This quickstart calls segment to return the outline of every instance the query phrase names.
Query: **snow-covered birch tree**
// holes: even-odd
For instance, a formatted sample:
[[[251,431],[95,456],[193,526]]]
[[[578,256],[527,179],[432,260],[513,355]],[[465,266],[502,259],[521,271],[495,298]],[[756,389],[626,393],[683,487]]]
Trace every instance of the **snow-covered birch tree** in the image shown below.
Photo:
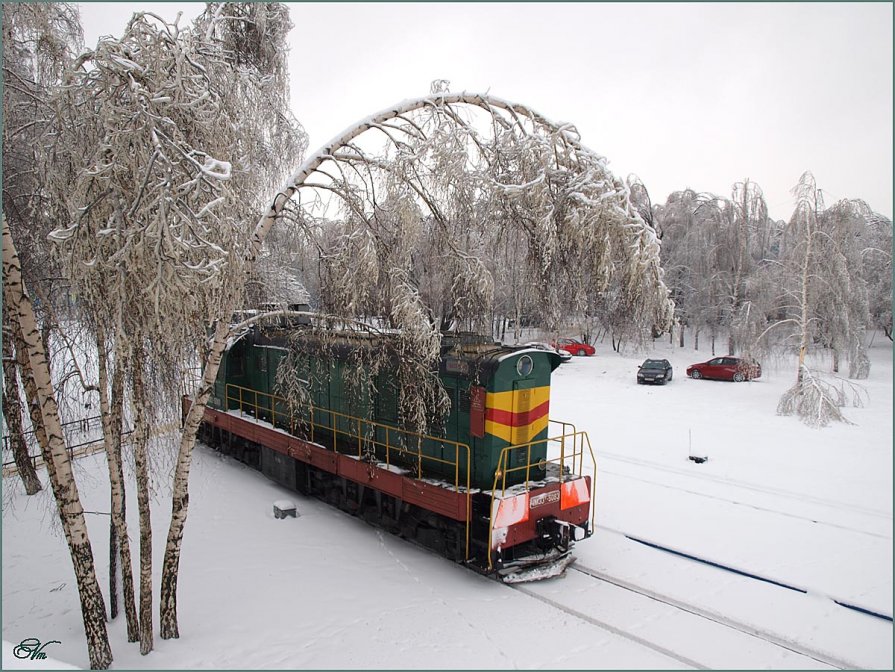
[[[668,275],[675,302],[676,314],[681,329],[680,337],[683,342],[685,328],[692,329],[695,349],[699,350],[701,334],[706,330],[710,332],[712,353],[715,347],[715,338],[721,329],[729,302],[726,298],[730,293],[725,290],[723,262],[730,255],[724,247],[725,213],[733,212],[726,200],[712,194],[685,190],[670,195],[665,205],[656,208],[655,216],[656,228],[662,232],[662,264]]]
[[[306,148],[306,136],[288,112],[283,42],[290,27],[288,9],[280,4],[211,4],[191,28],[168,23],[149,13],[136,13],[121,38],[105,38],[70,71],[68,83],[56,99],[56,140],[46,168],[54,189],[53,211],[58,221],[67,223],[52,233],[71,280],[96,325],[109,325],[98,333],[98,347],[109,349],[116,367],[126,367],[134,407],[141,541],[140,652],[152,649],[150,538],[146,438],[164,415],[151,411],[166,406],[169,417],[179,413],[179,394],[186,369],[205,358],[204,342],[210,324],[228,322],[229,315],[241,302],[249,223],[256,218],[270,185],[278,183]],[[176,636],[176,612],[170,598],[176,591],[176,568],[165,567],[160,612],[162,637]],[[176,525],[187,498],[182,478],[174,483],[172,526]]]
[[[506,291],[524,287],[527,307],[538,310],[544,326],[554,329],[569,312],[582,314],[600,304],[599,294],[611,286],[621,287],[635,324],[667,328],[669,305],[658,262],[658,242],[654,231],[638,213],[627,185],[607,171],[605,159],[581,145],[574,126],[552,122],[524,106],[486,96],[443,94],[381,112],[360,124],[355,134],[325,149],[286,210],[286,224],[320,239],[322,277],[343,277],[347,268],[366,277],[352,285],[329,282],[321,292],[322,303],[330,313],[351,312],[357,316],[389,316],[390,268],[406,269],[436,328],[487,330],[497,286]],[[321,234],[319,221],[329,219]]]
[[[823,275],[819,274],[819,285],[817,289],[817,337],[822,345],[830,351],[832,359],[832,372],[839,373],[840,359],[849,358],[849,378],[868,378],[870,365],[865,346],[865,335],[870,322],[867,285],[864,279],[861,236],[872,213],[864,201],[843,199],[826,209],[819,220],[820,229],[817,242],[818,253],[823,260]]]
[[[105,620],[105,605],[95,572],[93,555],[83,511],[60,421],[57,404],[46,355],[35,318],[31,300],[22,278],[21,267],[8,224],[3,216],[3,268],[4,284],[9,294],[8,305],[13,312],[13,320],[18,326],[29,363],[29,372],[33,377],[37,408],[48,447],[43,454],[63,529],[73,563],[78,588],[91,668],[106,669],[112,661]]]
[[[873,212],[867,219],[865,228],[860,237],[862,244],[861,254],[862,260],[862,276],[868,290],[868,307],[873,328],[881,330],[889,340],[893,340],[892,315],[892,253],[893,247],[892,220]]]
[[[752,299],[748,291],[749,281],[755,270],[758,261],[763,258],[763,251],[760,246],[767,237],[769,222],[767,207],[760,187],[747,179],[734,185],[730,200],[714,201],[715,215],[720,220],[716,277],[723,298],[722,325],[728,328],[728,353],[749,355],[752,343],[748,336],[754,333],[756,328],[763,328],[763,314],[753,310]]]
[[[74,567],[91,668],[106,669],[112,660],[105,623],[104,602],[95,574],[92,549],[62,429],[56,390],[50,373],[48,345],[54,298],[50,291],[56,274],[43,239],[53,224],[46,211],[45,174],[40,170],[39,153],[44,145],[52,116],[50,91],[60,82],[71,52],[79,46],[81,34],[76,7],[66,3],[22,3],[3,6],[3,156],[3,244],[4,322],[9,328],[4,337],[12,336],[16,363],[25,390],[31,424],[43,458]],[[12,372],[6,369],[7,383],[15,384]],[[40,312],[36,311],[31,292],[40,304]]]
[[[849,331],[847,299],[842,293],[842,284],[848,282],[846,263],[824,223],[830,221],[825,210],[822,194],[810,172],[805,172],[793,191],[798,203],[785,233],[785,252],[781,259],[783,271],[781,278],[790,300],[784,308],[790,315],[769,327],[783,326],[797,345],[798,358],[796,382],[779,400],[778,413],[786,415],[796,413],[807,425],[824,426],[831,420],[848,422],[840,409],[849,400],[843,388],[837,388],[809,369],[805,359],[812,344],[823,339],[826,332],[831,340]],[[859,397],[852,395],[856,403]]]
[[[697,350],[700,330],[707,329],[710,333],[714,354],[715,337],[726,332],[728,353],[749,357],[768,350],[758,338],[767,325],[768,315],[774,311],[776,294],[773,290],[774,263],[777,226],[769,217],[760,186],[748,179],[734,184],[729,198],[689,190],[673,193],[665,204],[656,208],[656,227],[662,234],[662,259],[676,303],[676,315],[681,326],[681,346],[685,325],[693,328]]]
[[[59,82],[67,59],[80,42],[81,34],[77,11],[73,5],[63,3],[31,4],[7,4],[2,7],[3,101],[2,150],[3,176],[3,211],[17,247],[24,281],[38,301],[37,316],[41,325],[43,342],[47,341],[49,320],[40,318],[52,310],[51,288],[55,271],[48,255],[44,238],[51,225],[43,211],[42,173],[39,169],[36,153],[47,130],[47,121],[50,116],[49,90]],[[17,374],[13,353],[12,336],[15,332],[10,322],[11,311],[4,306],[4,374],[5,382],[4,409],[21,476],[28,481],[25,489],[31,493],[40,487],[32,466],[26,464],[20,424],[16,419],[20,412],[14,409],[18,399]]]
[[[627,186],[607,172],[605,159],[582,146],[572,125],[553,123],[527,107],[486,95],[441,93],[407,101],[361,121],[306,160],[279,191],[256,226],[246,258],[248,267],[258,258],[271,227],[278,221],[299,231],[319,253],[318,274],[322,307],[337,318],[384,319],[399,337],[398,352],[424,353],[423,361],[431,371],[436,365],[441,326],[481,327],[491,313],[495,273],[513,263],[525,269],[549,324],[555,324],[566,305],[584,309],[592,291],[623,281],[644,324],[661,330],[669,326],[673,308],[661,279],[656,234],[631,207]],[[187,509],[187,487],[192,445],[227,342],[229,327],[222,319],[216,324],[200,387],[185,421],[175,480],[175,516],[169,535],[162,580],[162,602],[176,607],[176,570]],[[411,421],[429,398],[425,389],[401,396],[408,401],[403,413]],[[175,619],[163,623],[163,636],[177,636]],[[508,236],[519,243],[514,246],[495,246]],[[500,259],[501,249],[508,249],[512,258]]]

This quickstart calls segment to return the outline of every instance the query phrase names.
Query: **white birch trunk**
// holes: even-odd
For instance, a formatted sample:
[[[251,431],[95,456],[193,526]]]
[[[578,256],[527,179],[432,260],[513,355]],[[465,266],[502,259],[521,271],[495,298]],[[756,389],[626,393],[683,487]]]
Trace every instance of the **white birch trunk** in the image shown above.
[[[172,515],[163,562],[160,599],[160,635],[162,639],[179,638],[177,615],[177,586],[180,554],[184,527],[187,518],[189,497],[188,482],[192,453],[199,427],[219,369],[229,330],[226,320],[220,320],[216,326],[211,349],[205,364],[202,382],[197,390],[184,423],[174,478],[172,498]],[[224,314],[232,314],[232,307],[228,306],[229,312]]]
[[[33,495],[41,490],[42,486],[24,440],[21,403],[17,381],[16,368],[11,342],[9,338],[4,338],[2,346],[3,356],[3,374],[4,380],[3,415],[6,423],[7,431],[17,470],[22,481],[27,495]]]
[[[13,319],[12,324],[13,335],[15,342],[15,354],[26,395],[26,401],[31,421],[40,450],[51,481],[55,476],[55,468],[49,457],[49,443],[39,408],[38,395],[31,368],[29,355],[17,320]]]
[[[100,401],[104,440],[110,479],[111,499],[111,516],[116,538],[128,642],[138,641],[138,624],[136,612],[133,574],[126,519],[125,492],[121,451],[121,446],[123,391],[123,358],[117,356],[111,386],[111,401],[109,397],[108,378],[108,356],[105,348],[106,332],[102,326],[98,326],[96,332],[98,358]]]
[[[3,217],[3,268],[4,282],[8,288],[12,319],[18,321],[28,354],[37,395],[38,408],[46,433],[49,449],[47,456],[51,482],[65,536],[69,547],[78,588],[91,669],[107,669],[113,661],[105,621],[105,604],[95,572],[94,560],[87,527],[62,429],[47,360],[29,296],[25,292],[19,260],[6,219]]]
[[[132,378],[134,434],[134,452],[136,475],[140,538],[139,642],[141,655],[147,655],[153,648],[152,591],[152,537],[150,512],[150,480],[148,466],[147,448],[149,423],[144,374],[143,349],[138,345],[134,350]]]

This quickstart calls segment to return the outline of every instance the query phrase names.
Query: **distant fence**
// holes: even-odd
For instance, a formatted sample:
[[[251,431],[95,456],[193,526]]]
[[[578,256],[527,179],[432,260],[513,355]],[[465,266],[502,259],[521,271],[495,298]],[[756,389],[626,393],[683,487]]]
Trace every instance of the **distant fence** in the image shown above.
[[[101,415],[97,415],[63,423],[62,427],[70,457],[79,448],[96,443],[103,440],[102,422]],[[42,458],[40,448],[37,442],[34,429],[21,433],[33,465],[37,466],[37,461]],[[15,467],[15,462],[12,458],[11,436],[5,434],[2,439],[3,456],[4,460],[2,466],[4,471]],[[129,435],[134,431],[126,428],[122,433],[122,437]]]

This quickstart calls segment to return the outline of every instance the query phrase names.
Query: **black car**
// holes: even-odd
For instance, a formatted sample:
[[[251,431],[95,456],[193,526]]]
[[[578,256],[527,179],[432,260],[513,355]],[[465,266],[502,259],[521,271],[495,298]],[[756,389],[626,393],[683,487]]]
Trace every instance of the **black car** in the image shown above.
[[[637,384],[653,383],[664,384],[671,381],[673,376],[673,368],[669,361],[665,359],[647,359],[640,366],[637,373]]]

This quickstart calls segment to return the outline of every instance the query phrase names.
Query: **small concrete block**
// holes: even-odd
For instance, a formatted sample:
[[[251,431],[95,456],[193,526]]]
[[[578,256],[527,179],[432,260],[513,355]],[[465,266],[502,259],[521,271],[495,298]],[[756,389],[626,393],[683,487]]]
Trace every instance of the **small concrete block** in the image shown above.
[[[273,512],[275,518],[280,519],[287,517],[297,517],[296,505],[292,502],[288,500],[279,500],[273,503]]]

